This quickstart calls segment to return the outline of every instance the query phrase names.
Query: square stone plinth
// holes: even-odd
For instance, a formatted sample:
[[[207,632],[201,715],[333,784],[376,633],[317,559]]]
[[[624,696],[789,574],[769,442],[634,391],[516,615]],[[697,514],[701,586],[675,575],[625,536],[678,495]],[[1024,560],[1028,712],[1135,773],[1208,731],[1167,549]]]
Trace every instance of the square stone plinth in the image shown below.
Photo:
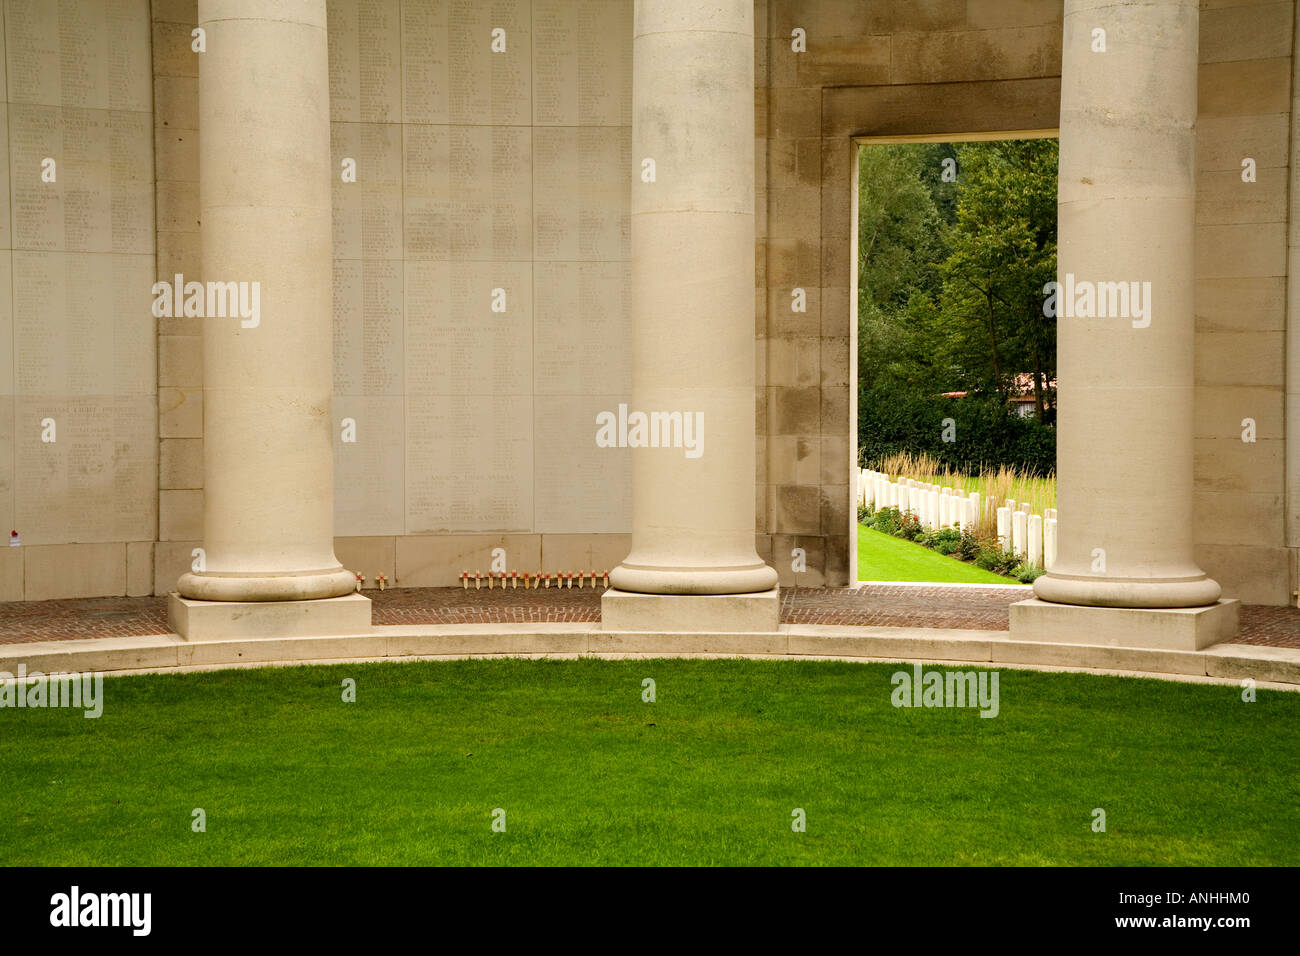
[[[638,593],[609,589],[602,596],[601,613],[602,631],[615,631],[715,633],[720,632],[774,632],[779,629],[780,613],[779,586],[767,591],[743,594],[709,595],[667,595]]]
[[[275,602],[212,602],[186,599],[173,592],[169,594],[168,622],[175,632],[191,642],[237,638],[290,637],[369,634],[371,628],[371,600],[357,593],[336,598]]]
[[[1011,604],[1010,609],[1010,636],[1014,641],[1067,643],[1174,650],[1198,650],[1234,638],[1238,631],[1239,602],[1235,599],[1221,599],[1214,605],[1199,608],[1141,609],[1079,606],[1045,602],[1035,598]]]

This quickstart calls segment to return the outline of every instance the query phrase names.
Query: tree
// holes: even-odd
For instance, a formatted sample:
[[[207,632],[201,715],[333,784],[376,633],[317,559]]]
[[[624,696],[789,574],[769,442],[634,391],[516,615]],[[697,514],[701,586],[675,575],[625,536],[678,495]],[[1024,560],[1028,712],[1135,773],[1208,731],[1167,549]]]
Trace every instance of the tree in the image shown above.
[[[966,373],[971,386],[1005,394],[1015,371],[1031,369],[1040,421],[1044,418],[1046,384],[1055,373],[1055,323],[1042,314],[1043,286],[1055,277],[1056,243],[1056,143],[1052,139],[963,144],[957,148],[961,185],[954,228],[949,232],[950,254],[942,265],[944,327],[954,360]]]
[[[945,235],[947,229],[928,186],[922,179],[928,145],[860,149],[859,160],[859,245],[858,250],[859,378],[864,387],[914,388],[932,379],[933,329],[938,314],[934,304],[943,288],[936,266],[947,254]]]

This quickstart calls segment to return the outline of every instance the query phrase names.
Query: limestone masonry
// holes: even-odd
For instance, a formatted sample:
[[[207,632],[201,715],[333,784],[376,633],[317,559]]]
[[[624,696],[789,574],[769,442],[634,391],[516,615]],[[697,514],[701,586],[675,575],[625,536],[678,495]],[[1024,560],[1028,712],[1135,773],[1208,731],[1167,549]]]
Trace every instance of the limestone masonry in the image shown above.
[[[357,621],[356,572],[403,587],[452,586],[503,548],[510,569],[611,569],[606,615],[641,630],[685,615],[725,631],[775,629],[778,587],[796,584],[791,552],[803,549],[802,586],[851,584],[856,461],[855,152],[862,142],[1029,133],[1060,136],[1059,239],[1059,556],[1011,622],[1047,641],[1093,620],[1058,608],[1185,609],[1123,618],[1145,647],[1198,647],[1236,628],[1236,603],[1296,604],[1300,558],[1300,32],[1295,0],[915,0],[493,0],[78,0],[3,0],[4,176],[0,302],[0,526],[19,531],[21,546],[0,549],[0,600],[180,592],[198,629],[207,603],[282,602],[278,614]],[[1105,505],[1138,484],[1150,491],[1118,522]]]

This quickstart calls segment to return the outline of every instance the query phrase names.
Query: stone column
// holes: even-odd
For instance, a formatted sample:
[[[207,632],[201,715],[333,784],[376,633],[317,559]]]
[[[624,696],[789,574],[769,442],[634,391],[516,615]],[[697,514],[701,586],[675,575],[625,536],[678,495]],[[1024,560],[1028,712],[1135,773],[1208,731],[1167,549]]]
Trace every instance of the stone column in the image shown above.
[[[1044,607],[1044,602],[1100,608],[1202,608],[1216,604],[1221,588],[1194,563],[1192,530],[1195,165],[1199,0],[1163,0],[1119,5],[1106,0],[1065,0],[1060,128],[1058,295],[1058,555],[1050,571],[1035,581],[1036,615],[1055,615],[1056,627],[1034,636],[1024,609],[1012,625],[1024,635],[1082,642],[1200,646],[1221,639],[1229,622],[1235,628],[1235,602],[1207,623],[1185,613],[1180,617],[1125,617],[1112,635],[1106,618],[1089,619]]]
[[[199,0],[199,24],[206,32],[206,51],[200,55],[200,200],[204,282],[246,282],[259,313],[251,317],[204,317],[204,570],[184,574],[177,583],[181,598],[221,602],[285,602],[337,597],[355,591],[355,577],[341,566],[333,552],[331,159],[325,0]]]
[[[704,443],[700,457],[690,457],[680,448],[633,448],[633,543],[631,555],[610,575],[614,589],[652,594],[711,595],[766,592],[775,588],[777,574],[755,551],[754,42],[752,0],[728,0],[705,4],[692,0],[637,0],[634,14],[632,139],[635,168],[631,196],[631,226],[634,333],[633,410],[702,415]],[[653,161],[654,182],[644,182],[648,161]]]

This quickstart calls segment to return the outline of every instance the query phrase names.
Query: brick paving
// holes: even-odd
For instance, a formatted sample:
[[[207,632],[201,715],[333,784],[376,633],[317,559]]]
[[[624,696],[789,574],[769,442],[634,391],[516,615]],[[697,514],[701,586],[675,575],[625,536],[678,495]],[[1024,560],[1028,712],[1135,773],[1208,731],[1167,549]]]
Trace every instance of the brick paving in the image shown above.
[[[577,587],[576,582],[572,588],[494,588],[489,590],[485,583],[479,591],[473,588],[403,588],[380,591],[368,590],[364,593],[373,600],[372,623],[376,625],[563,622],[598,622],[600,618],[600,595],[605,588]]]
[[[782,590],[782,619],[783,623],[1008,630],[1010,604],[1025,597],[1027,591],[996,588],[931,586],[873,585],[856,589],[787,588]],[[365,592],[374,602],[372,618],[375,625],[420,625],[484,623],[599,622],[601,588],[518,589],[404,588]],[[168,634],[165,597],[116,597],[34,602],[0,602],[0,644],[127,636]],[[1242,605],[1239,643],[1300,648],[1300,608]]]
[[[808,624],[1008,630],[1009,626],[1009,604],[1026,598],[1028,589],[926,586],[870,585],[851,590],[839,589],[788,588],[782,590],[782,622]]]

